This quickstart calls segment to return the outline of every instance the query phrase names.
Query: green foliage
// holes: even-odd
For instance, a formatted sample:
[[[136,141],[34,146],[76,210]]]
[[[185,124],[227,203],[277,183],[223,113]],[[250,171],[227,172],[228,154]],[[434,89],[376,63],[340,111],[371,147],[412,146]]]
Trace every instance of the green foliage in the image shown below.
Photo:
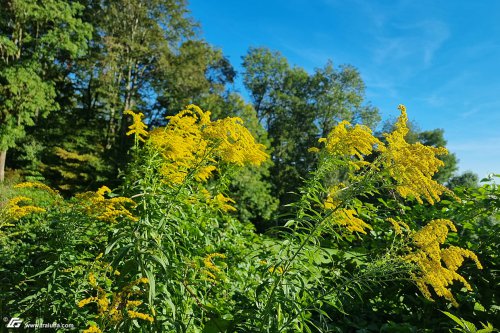
[[[7,67],[0,73],[3,83],[0,91],[2,107],[2,121],[0,129],[0,149],[4,150],[14,147],[17,140],[25,136],[24,127],[34,125],[34,119],[41,110],[41,116],[45,115],[49,112],[57,109],[57,105],[54,100],[55,96],[55,91],[53,85],[44,81],[37,74],[33,66],[25,66],[23,67]]]
[[[271,170],[271,179],[273,189],[282,204],[287,204],[298,198],[293,192],[316,164],[316,157],[307,150],[316,144],[318,138],[323,137],[342,119],[374,126],[380,119],[377,109],[364,104],[364,84],[357,70],[351,66],[342,66],[337,70],[330,61],[323,67],[310,74],[298,67],[291,67],[282,55],[264,48],[251,48],[244,59],[244,83],[249,92],[258,117],[268,132],[271,141],[273,166]]]
[[[497,248],[500,244],[500,238],[498,234],[500,205],[499,198],[499,187],[489,179],[490,183],[486,183],[479,187],[455,187],[455,193],[460,197],[461,201],[457,201],[451,198],[443,200],[433,206],[387,198],[374,205],[384,210],[387,216],[404,212],[403,219],[409,224],[417,225],[427,220],[443,218],[451,219],[460,231],[457,236],[450,239],[450,244],[467,248],[476,253],[483,266],[481,272],[471,265],[465,265],[462,275],[471,283],[474,290],[466,295],[458,295],[459,308],[454,309],[454,314],[470,322],[490,322],[496,327],[500,326],[499,315],[499,287],[498,272],[500,265]],[[409,325],[415,330],[420,331],[430,327],[445,331],[450,328],[449,323],[443,322],[442,316],[436,309],[443,311],[449,311],[449,305],[439,300],[433,302],[425,301],[415,295],[419,292],[414,287],[396,282],[381,290],[374,290],[366,294],[366,298],[370,301],[360,307],[355,303],[352,310],[357,313],[351,321],[358,322],[363,321],[375,331],[384,325],[388,320]],[[379,242],[364,245],[371,249],[381,247]],[[453,289],[459,291],[459,287]]]
[[[103,331],[138,332],[332,332],[353,331],[412,332],[422,328],[451,328],[442,319],[438,322],[436,312],[444,303],[435,305],[418,297],[408,277],[419,272],[403,257],[413,245],[409,239],[390,229],[387,217],[399,218],[416,228],[416,221],[453,217],[461,232],[460,237],[454,236],[450,242],[474,248],[467,240],[482,229],[468,227],[465,223],[473,212],[481,211],[484,218],[491,216],[491,207],[498,207],[498,186],[488,184],[479,189],[458,190],[463,202],[444,200],[437,206],[418,205],[410,198],[384,199],[383,193],[395,189],[387,173],[377,167],[384,155],[376,156],[369,166],[357,167],[353,156],[336,156],[325,150],[318,154],[318,169],[313,171],[299,190],[300,199],[289,207],[295,216],[268,235],[256,234],[252,224],[239,221],[220,197],[221,193],[229,194],[235,184],[227,179],[232,170],[221,161],[217,164],[217,176],[207,182],[197,180],[195,175],[202,162],[192,167],[184,182],[177,184],[166,182],[162,172],[166,159],[157,146],[149,142],[141,146],[137,139],[131,153],[132,159],[124,173],[123,185],[114,192],[104,186],[96,192],[85,192],[65,200],[57,193],[38,183],[21,184],[7,190],[0,216],[1,267],[0,271],[2,312],[28,321],[60,322],[61,318],[81,329],[96,327]],[[496,315],[494,294],[491,305],[481,294],[478,279],[489,278],[492,262],[499,262],[493,239],[475,247],[487,272],[479,274],[466,266],[466,275],[477,290],[459,300],[466,308],[471,301],[481,304],[474,316],[484,321],[480,311],[488,316]],[[31,197],[30,207],[20,204],[21,217],[15,218],[10,209],[18,196]],[[330,176],[336,170],[344,170],[343,185],[332,183]],[[339,221],[343,211],[350,211],[363,220]],[[370,224],[354,232],[346,227],[364,221]],[[488,280],[493,287],[496,280]]]
[[[63,1],[53,0],[45,1],[42,6],[37,1],[25,0],[18,0],[1,3],[0,32],[2,36],[0,40],[0,80],[1,84],[0,93],[0,150],[3,154],[5,159],[7,149],[15,147],[16,141],[25,135],[25,127],[34,125],[36,120],[59,108],[56,97],[54,74],[53,70],[60,62],[77,57],[84,51],[86,39],[90,37],[91,26],[83,22],[79,17],[82,6],[76,2],[70,3]],[[3,181],[4,161],[1,162],[0,181]]]
[[[494,330],[493,326],[490,324],[482,324],[483,328],[481,329],[477,329],[475,325],[463,319],[459,318],[448,312],[444,311],[443,313],[450,318],[457,324],[458,324],[458,327],[453,329],[453,331],[463,332],[486,333],[493,332]],[[452,331],[451,329],[450,332]]]
[[[460,187],[471,188],[475,188],[479,186],[479,179],[478,175],[472,172],[468,171],[461,174],[450,178],[448,181],[447,185],[452,189],[454,189]]]

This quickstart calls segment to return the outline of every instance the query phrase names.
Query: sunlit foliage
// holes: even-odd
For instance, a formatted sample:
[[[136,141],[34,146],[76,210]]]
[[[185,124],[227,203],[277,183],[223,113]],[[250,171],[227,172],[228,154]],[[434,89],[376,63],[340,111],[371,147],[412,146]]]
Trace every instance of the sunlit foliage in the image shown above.
[[[311,152],[318,157],[318,167],[298,190],[299,200],[290,206],[293,212],[284,225],[268,235],[258,235],[251,224],[239,222],[235,217],[236,203],[227,187],[233,168],[264,163],[269,155],[244,126],[241,119],[233,117],[211,121],[210,112],[191,104],[186,109],[168,119],[168,125],[147,131],[140,113],[128,112],[134,119],[128,134],[134,142],[130,151],[132,161],[124,172],[123,186],[114,190],[104,186],[64,200],[58,192],[41,183],[21,183],[15,187],[16,193],[5,203],[0,214],[1,243],[5,250],[2,255],[6,268],[2,270],[2,297],[8,299],[7,310],[21,318],[40,318],[54,321],[62,315],[85,332],[131,331],[154,332],[330,332],[345,329],[344,319],[354,296],[380,290],[389,285],[421,291],[420,301],[443,299],[455,306],[460,305],[453,283],[458,281],[470,292],[475,288],[462,272],[468,257],[480,270],[483,266],[476,254],[465,247],[447,243],[459,229],[448,218],[429,218],[422,228],[410,213],[413,207],[434,207],[441,200],[460,207],[464,204],[453,193],[432,179],[441,162],[437,156],[446,150],[406,142],[407,118],[405,107],[400,106],[401,114],[394,131],[385,135],[386,141],[376,139],[367,127],[341,122]],[[9,275],[4,274],[22,263],[25,271]]]

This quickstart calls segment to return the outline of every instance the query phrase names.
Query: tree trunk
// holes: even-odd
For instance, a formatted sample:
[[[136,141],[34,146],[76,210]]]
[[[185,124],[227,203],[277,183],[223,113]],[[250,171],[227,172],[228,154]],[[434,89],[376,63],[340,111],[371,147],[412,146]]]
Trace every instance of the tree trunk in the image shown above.
[[[5,175],[5,166],[7,151],[7,149],[0,151],[0,183],[4,181]]]

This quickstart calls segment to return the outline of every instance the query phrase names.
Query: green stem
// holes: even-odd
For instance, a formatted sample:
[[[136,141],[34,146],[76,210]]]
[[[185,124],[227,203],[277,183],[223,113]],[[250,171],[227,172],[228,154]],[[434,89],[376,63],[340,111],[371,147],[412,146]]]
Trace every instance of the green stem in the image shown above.
[[[261,322],[259,331],[263,331],[264,323],[269,319],[269,309],[271,305],[278,286],[282,281],[284,276],[296,258],[315,233],[323,223],[326,220],[352,198],[354,196],[350,196],[339,202],[341,203],[331,210],[316,223],[307,236],[303,240],[296,251],[293,254],[291,258],[287,260],[284,266],[283,271],[273,285],[265,306],[264,307],[264,318]],[[375,167],[380,160],[376,159],[372,164],[370,169],[367,171],[362,180],[357,183],[353,184],[351,193],[355,193],[357,189],[362,189],[364,183],[368,182],[376,169]],[[320,168],[315,173],[314,181],[321,177],[322,168]],[[305,207],[301,207],[299,212],[303,213]],[[359,195],[362,191],[356,194]]]

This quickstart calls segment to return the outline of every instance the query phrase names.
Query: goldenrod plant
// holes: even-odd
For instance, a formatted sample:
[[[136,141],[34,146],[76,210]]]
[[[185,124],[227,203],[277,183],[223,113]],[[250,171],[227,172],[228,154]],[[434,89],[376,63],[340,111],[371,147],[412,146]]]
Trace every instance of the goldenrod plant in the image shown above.
[[[407,116],[405,106],[399,107],[401,113],[393,132],[377,139],[368,127],[342,121],[309,152],[318,156],[318,166],[298,189],[299,200],[290,207],[292,214],[284,225],[266,234],[257,234],[252,224],[235,219],[235,201],[228,189],[229,180],[234,170],[245,165],[261,165],[269,156],[265,147],[257,142],[239,118],[211,119],[210,112],[191,104],[186,109],[168,119],[168,125],[147,131],[141,113],[126,111],[134,119],[128,133],[135,142],[130,152],[132,160],[123,174],[123,184],[113,190],[105,186],[64,199],[55,191],[41,183],[17,184],[17,191],[33,190],[44,192],[44,201],[20,191],[4,205],[1,213],[2,275],[2,311],[27,321],[55,321],[66,320],[85,332],[338,332],[346,329],[347,318],[357,315],[350,310],[350,304],[375,289],[404,284],[421,303],[441,299],[451,306],[459,306],[457,282],[472,292],[475,288],[461,272],[468,260],[482,269],[480,258],[471,250],[447,242],[460,231],[450,218],[413,219],[411,205],[433,207],[443,198],[457,206],[465,204],[451,191],[431,178],[443,163],[437,158],[447,150],[406,142]]]

